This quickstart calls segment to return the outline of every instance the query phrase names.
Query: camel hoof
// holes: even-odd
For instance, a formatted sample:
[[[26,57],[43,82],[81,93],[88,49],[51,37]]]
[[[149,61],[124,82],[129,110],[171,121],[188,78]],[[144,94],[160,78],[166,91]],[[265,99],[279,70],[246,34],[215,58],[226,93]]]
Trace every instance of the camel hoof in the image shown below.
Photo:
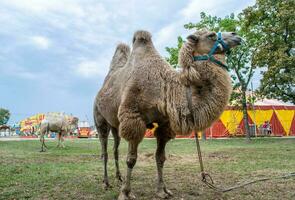
[[[122,177],[120,173],[117,173],[116,175],[116,179],[121,182],[123,182],[123,181]]]
[[[158,190],[156,194],[158,197],[162,199],[166,199],[170,197],[171,196],[173,196],[173,193],[169,190],[165,188]]]
[[[103,181],[103,186],[104,190],[107,190],[111,188],[111,185],[107,182],[109,181]]]
[[[46,150],[40,150],[40,152],[46,152]]]
[[[117,200],[135,200],[136,198],[134,194],[130,192],[129,193],[128,195],[125,193],[121,191],[119,196]]]
[[[173,196],[173,194],[169,189],[165,188],[164,187],[165,194],[166,192],[169,196]]]

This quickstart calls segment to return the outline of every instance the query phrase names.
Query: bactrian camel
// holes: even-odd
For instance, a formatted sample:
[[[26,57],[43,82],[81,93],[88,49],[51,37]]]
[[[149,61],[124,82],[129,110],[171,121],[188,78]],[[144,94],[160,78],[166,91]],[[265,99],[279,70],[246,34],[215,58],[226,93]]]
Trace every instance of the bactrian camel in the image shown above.
[[[161,198],[166,198],[173,194],[166,187],[163,178],[163,168],[165,160],[165,147],[167,142],[178,134],[188,134],[195,130],[203,130],[211,125],[221,114],[228,102],[232,88],[229,74],[220,63],[225,63],[225,51],[240,44],[241,38],[232,32],[223,32],[220,36],[224,45],[219,42],[213,55],[219,64],[210,60],[197,60],[197,56],[207,55],[213,47],[218,37],[216,32],[202,30],[188,36],[179,53],[179,64],[182,68],[181,72],[175,71],[156,50],[153,44],[150,33],[146,31],[138,31],[134,34],[131,54],[128,46],[123,44],[118,45],[110,66],[110,70],[101,89],[96,96],[94,106],[94,119],[101,143],[104,162],[104,186],[109,186],[107,170],[107,139],[110,128],[114,137],[114,155],[116,162],[117,178],[121,179],[118,163],[118,147],[121,137],[128,141],[127,171],[126,179],[120,190],[119,200],[135,198],[131,191],[131,174],[137,159],[137,149],[144,136],[147,127],[151,127],[155,121],[159,126],[154,133],[157,140],[157,147],[155,156],[158,174],[157,195]],[[187,92],[190,87],[191,97],[191,108],[190,110]]]
[[[46,149],[45,141],[44,136],[45,134],[49,134],[50,130],[52,132],[56,132],[58,137],[58,143],[57,147],[65,147],[64,144],[64,139],[63,137],[73,131],[78,128],[78,118],[76,117],[72,117],[68,119],[69,118],[63,117],[59,117],[61,118],[51,119],[45,119],[41,121],[40,128],[40,141],[42,146],[41,147],[41,152],[44,152]]]

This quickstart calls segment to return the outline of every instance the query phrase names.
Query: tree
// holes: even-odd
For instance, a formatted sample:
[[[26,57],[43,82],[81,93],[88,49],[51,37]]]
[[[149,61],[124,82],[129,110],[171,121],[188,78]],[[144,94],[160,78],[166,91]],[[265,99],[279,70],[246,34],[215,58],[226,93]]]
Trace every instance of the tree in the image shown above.
[[[227,59],[228,66],[230,70],[234,90],[231,97],[231,102],[235,102],[237,104],[242,108],[243,112],[243,118],[245,126],[247,139],[250,139],[250,134],[247,111],[247,101],[246,92],[252,77],[253,77],[255,66],[251,64],[252,52],[256,50],[251,45],[253,42],[250,36],[249,39],[245,38],[243,39],[245,40],[241,46],[233,49]],[[243,31],[244,29],[240,26],[243,26],[243,19],[240,15],[237,19],[234,14],[221,18],[214,16],[208,15],[202,12],[200,22],[196,23],[190,23],[183,25],[187,29],[200,29],[205,28],[209,30],[218,31],[222,31],[237,32],[241,37],[248,36]],[[178,58],[176,55],[181,46],[178,46],[183,43],[178,42],[177,48],[166,48],[170,56],[167,60],[174,66],[176,62],[175,59]]]
[[[173,68],[177,68],[178,64],[178,53],[181,47],[184,42],[184,40],[179,35],[178,40],[177,47],[167,47],[165,48],[168,53],[169,53],[170,57],[166,58],[166,59],[170,64]]]
[[[10,117],[10,114],[9,110],[2,108],[0,108],[0,125],[3,125],[7,123]]]
[[[294,14],[295,0],[257,0],[255,5],[244,10],[242,14],[244,18],[245,26],[245,31],[253,35],[259,36],[260,39],[256,41],[257,50],[254,54],[253,61],[253,65],[266,68],[261,81],[261,85],[258,92],[263,96],[270,98],[276,98],[285,101],[289,101],[295,104],[295,69],[294,65],[295,61],[295,19]]]

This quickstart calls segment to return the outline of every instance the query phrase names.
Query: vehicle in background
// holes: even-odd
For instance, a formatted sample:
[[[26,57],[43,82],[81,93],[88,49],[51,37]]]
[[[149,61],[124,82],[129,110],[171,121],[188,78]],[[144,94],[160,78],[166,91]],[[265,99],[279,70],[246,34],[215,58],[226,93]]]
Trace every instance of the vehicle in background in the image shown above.
[[[79,121],[78,126],[78,138],[86,138],[90,137],[91,128],[90,127],[89,123],[86,121]]]

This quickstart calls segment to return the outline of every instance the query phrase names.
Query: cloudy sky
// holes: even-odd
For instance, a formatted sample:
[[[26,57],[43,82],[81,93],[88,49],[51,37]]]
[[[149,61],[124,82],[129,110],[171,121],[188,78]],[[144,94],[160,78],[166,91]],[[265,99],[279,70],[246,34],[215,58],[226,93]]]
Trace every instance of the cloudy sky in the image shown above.
[[[248,6],[254,4],[254,0],[204,0],[184,0],[180,1],[162,0],[51,0],[0,0],[0,103],[0,107],[8,108],[12,113],[10,124],[40,112],[61,111],[77,116],[82,120],[92,120],[92,107],[94,98],[101,85],[108,70],[110,61],[116,45],[121,41],[131,44],[132,33],[138,29],[148,29],[153,35],[154,43],[163,56],[167,55],[164,47],[176,45],[177,35],[185,36],[190,33],[183,28],[183,24],[190,22],[198,22],[201,11],[222,17],[233,12],[238,13]]]

